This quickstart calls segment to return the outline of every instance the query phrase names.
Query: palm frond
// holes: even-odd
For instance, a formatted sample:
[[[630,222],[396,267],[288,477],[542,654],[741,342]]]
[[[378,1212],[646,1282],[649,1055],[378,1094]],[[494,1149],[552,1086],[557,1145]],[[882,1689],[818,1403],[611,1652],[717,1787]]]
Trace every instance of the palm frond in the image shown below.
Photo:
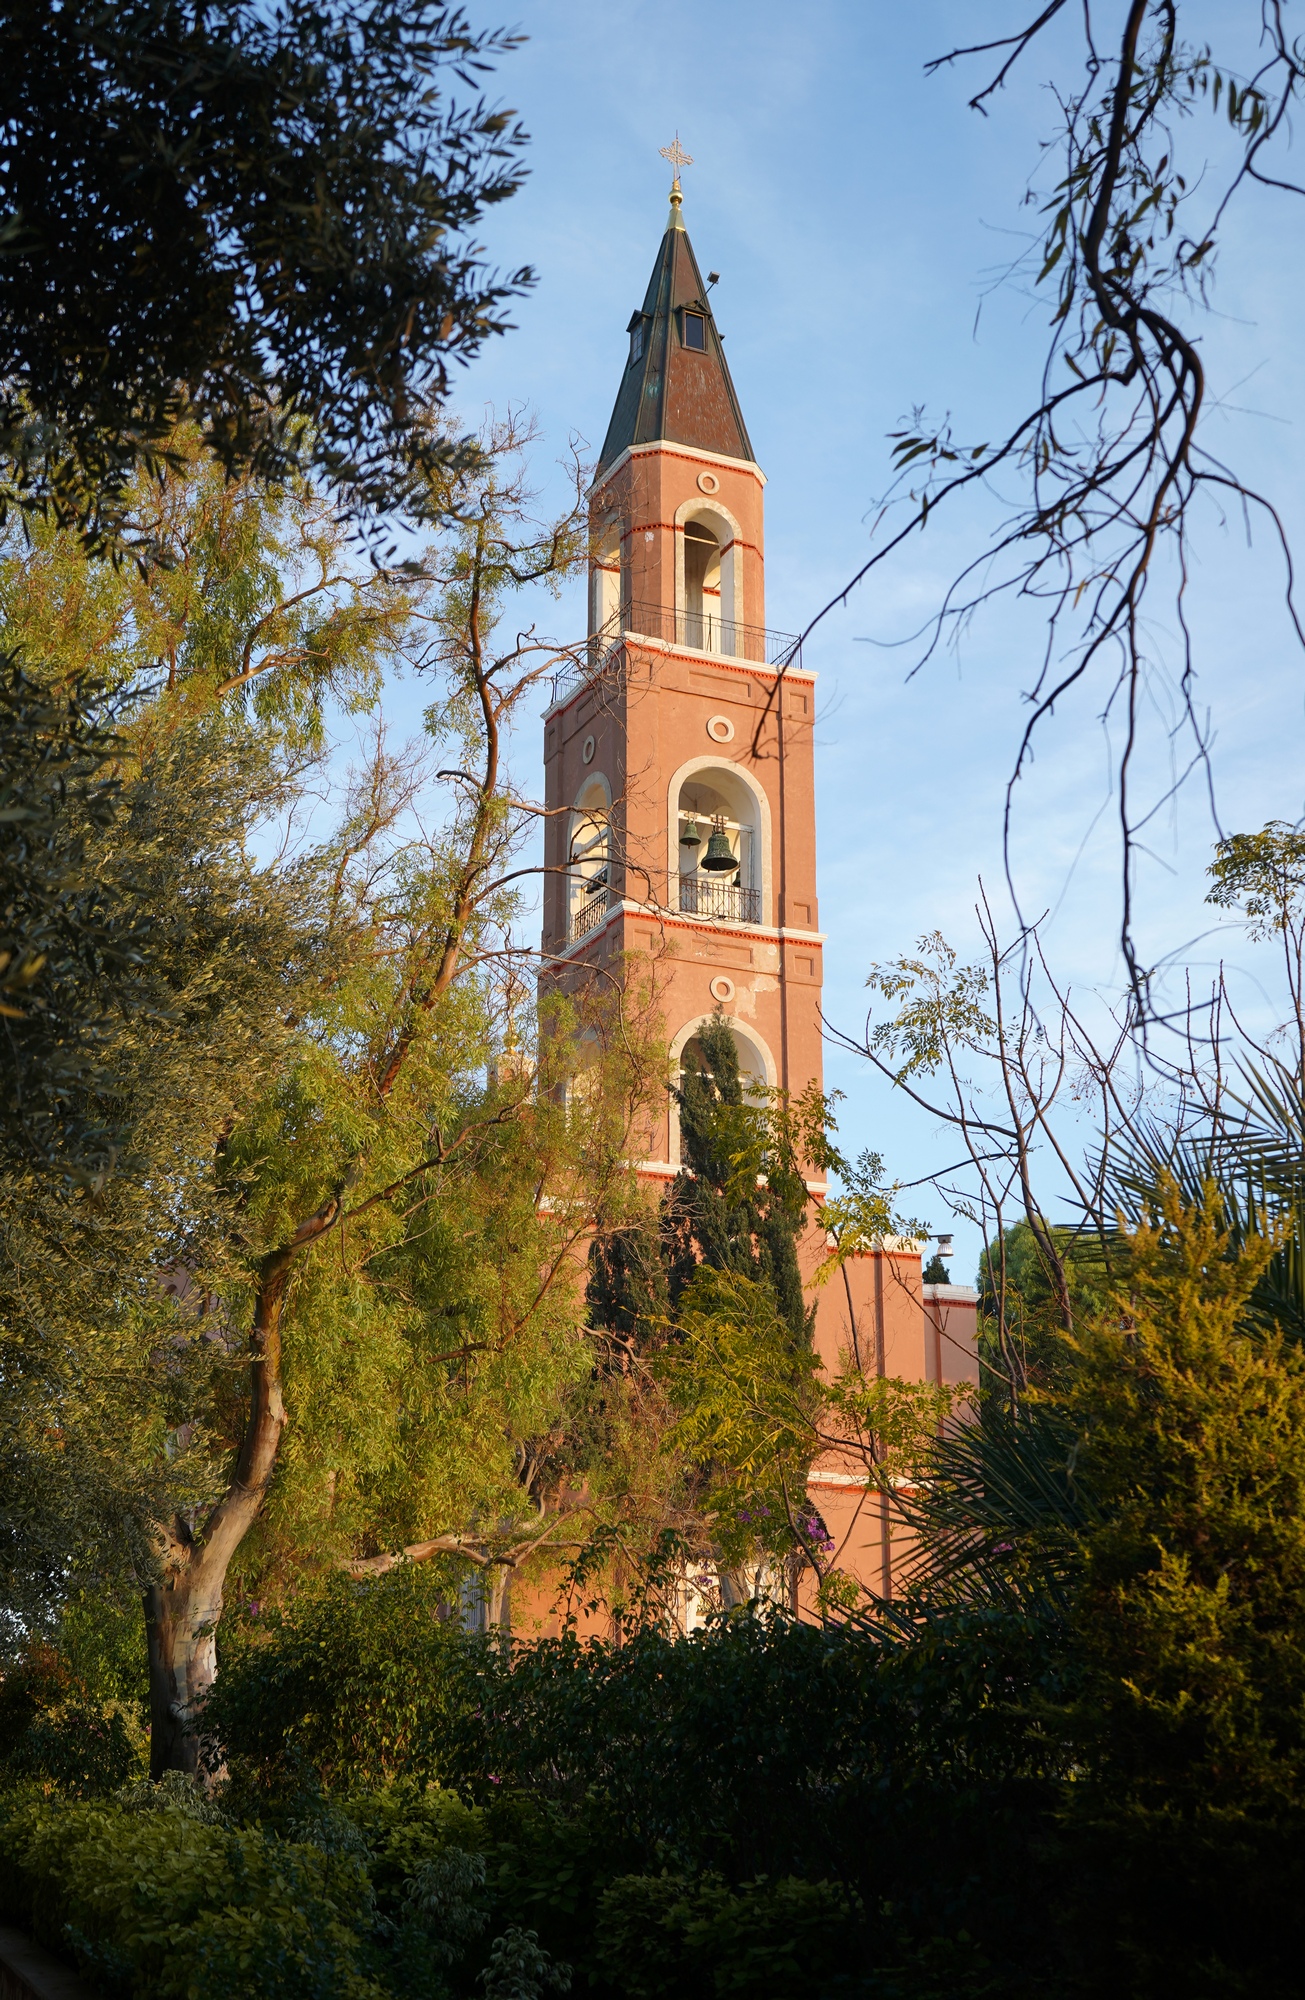
[[[1015,1411],[991,1404],[973,1421],[958,1425],[933,1446],[914,1491],[898,1494],[898,1508],[915,1538],[904,1579],[909,1590],[933,1595],[1016,1596],[1036,1574],[1042,1584],[1067,1577],[1075,1566],[1075,1539],[1096,1515],[1092,1497],[1077,1471],[1078,1439],[1056,1414],[1034,1405]]]

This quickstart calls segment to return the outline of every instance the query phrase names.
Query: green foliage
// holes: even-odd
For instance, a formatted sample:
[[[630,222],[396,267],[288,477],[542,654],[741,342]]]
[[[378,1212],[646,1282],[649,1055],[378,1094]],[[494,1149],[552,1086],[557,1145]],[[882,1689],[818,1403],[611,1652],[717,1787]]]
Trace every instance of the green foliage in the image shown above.
[[[0,916],[0,1020],[7,1049],[0,1092],[0,1140],[9,1159],[47,1164],[75,1180],[93,1182],[110,1165],[118,1138],[92,1094],[97,1046],[109,1030],[111,1012],[154,999],[141,969],[149,907],[128,865],[116,881],[91,849],[104,841],[118,813],[120,785],[107,768],[119,743],[102,689],[88,686],[53,693],[27,677],[16,654],[0,656],[0,875],[5,888]]]
[[[769,1106],[746,1093],[740,1072],[737,1045],[726,1018],[717,1015],[701,1030],[686,1058],[682,1084],[676,1093],[684,1167],[665,1200],[663,1222],[672,1309],[677,1308],[700,1263],[761,1281],[771,1287],[779,1310],[796,1339],[808,1338],[812,1316],[804,1298],[796,1248],[808,1201],[801,1160],[812,1107]]]
[[[32,0],[8,11],[0,118],[5,244],[0,316],[9,363],[0,427],[8,468],[0,510],[49,511],[97,544],[132,538],[154,558],[161,551],[124,520],[123,497],[136,471],[166,461],[178,418],[190,418],[225,473],[276,481],[310,465],[358,508],[421,507],[450,462],[449,442],[432,417],[447,394],[450,362],[469,359],[504,324],[504,303],[531,280],[527,270],[500,282],[461,235],[520,185],[522,132],[482,100],[456,104],[441,87],[450,69],[472,85],[516,39],[503,31],[472,31],[457,7],[294,0],[273,12],[236,0],[212,8],[178,0],[132,0],[109,9],[77,0],[56,9]]]
[[[875,1025],[868,1044],[901,1083],[933,1073],[950,1061],[952,1051],[988,1042],[998,1029],[988,1010],[992,1003],[992,984],[987,968],[977,964],[957,966],[957,954],[936,931],[919,939],[918,956],[874,965],[865,984],[898,1008],[893,1020]]]
[[[1234,834],[1220,839],[1209,873],[1214,885],[1206,900],[1222,909],[1240,909],[1245,913],[1251,938],[1261,940],[1288,932],[1297,923],[1305,885],[1305,834],[1281,821],[1271,821],[1257,834]]]
[[[731,1888],[712,1875],[693,1881],[665,1875],[620,1877],[602,1895],[596,1944],[597,1956],[613,1986],[639,2000],[710,2000],[710,1995],[737,1995],[744,2000],[798,2000],[827,1988],[855,1962],[858,1939],[852,1898],[841,1884],[784,1878],[772,1883],[763,1878]]]
[[[681,1295],[679,1320],[683,1338],[667,1350],[659,1365],[674,1422],[668,1440],[697,1471],[702,1507],[724,1560],[738,1563],[759,1547],[786,1555],[806,1528],[806,1476],[815,1448],[817,1413],[821,1402],[818,1359],[807,1342],[797,1342],[769,1284],[703,1263]]]
[[[1088,1742],[1106,1746],[1099,1783],[1134,1819],[1141,1813],[1252,1817],[1295,1812],[1305,1790],[1305,1739],[1299,1695],[1305,1675],[1305,1355],[1298,1344],[1248,1325],[1247,1307],[1272,1248],[1263,1237],[1235,1250],[1220,1226],[1214,1198],[1187,1210],[1171,1184],[1154,1214],[1133,1234],[1128,1281],[1078,1339],[1078,1368],[1062,1400],[1063,1414],[1081,1438],[1083,1476],[1095,1497],[1096,1515],[1083,1539],[1084,1579],[1076,1619],[1081,1654],[1093,1673]]]
[[[901,1217],[895,1206],[899,1185],[884,1185],[882,1156],[868,1149],[862,1151],[854,1165],[831,1153],[829,1164],[837,1168],[842,1188],[829,1196],[821,1209],[821,1221],[836,1240],[834,1249],[818,1269],[814,1282],[826,1283],[852,1253],[876,1248],[885,1238],[927,1236],[927,1223]],[[936,1282],[925,1272],[925,1282]]]
[[[645,1351],[665,1341],[672,1322],[669,1281],[658,1222],[654,1216],[637,1213],[632,1219],[596,1235],[590,1251],[586,1299],[591,1323],[633,1351]]]
[[[666,1602],[663,1586],[691,1554],[709,1593],[723,1564],[727,1595],[750,1596],[769,1560],[810,1552],[812,1533],[822,1531],[804,1504],[806,1470],[817,1448],[815,1420],[823,1399],[810,1338],[815,1309],[805,1298],[797,1248],[810,1214],[806,1171],[839,1162],[829,1140],[830,1104],[814,1090],[798,1101],[745,1084],[731,1024],[718,1013],[687,1047],[677,1100],[683,1167],[655,1215],[636,1203],[598,1232],[591,1248],[587,1298],[590,1322],[604,1338],[603,1366],[588,1400],[595,1487],[607,1514],[581,1561],[587,1577],[619,1548],[621,1559],[642,1572],[642,1616]],[[611,1583],[627,1614],[640,1595]]]
[[[481,1980],[488,2000],[540,2000],[547,1992],[568,1993],[571,1986],[571,1968],[555,1961],[540,1946],[536,1933],[513,1926],[494,1942]]]
[[[142,1732],[138,1721],[118,1703],[103,1701],[50,1649],[34,1647],[0,1679],[0,1771],[6,1784],[33,1781],[71,1795],[97,1796],[115,1790],[141,1769]]]
[[[450,1561],[401,1568],[373,1581],[331,1577],[317,1588],[228,1632],[221,1652],[221,1673],[205,1716],[205,1727],[230,1757],[283,1770],[312,1767],[327,1786],[349,1786],[364,1772],[373,1783],[411,1775],[446,1783],[459,1774],[465,1721],[474,1707],[478,1675],[489,1671],[488,1642],[464,1633],[454,1612],[465,1567]]]
[[[53,834],[35,860],[34,910],[76,931],[27,978],[9,1041],[35,1037],[27,1068],[58,1101],[30,1111],[0,1196],[0,1575],[9,1612],[41,1628],[70,1588],[141,1589],[222,1493],[243,1435],[248,1387],[243,1354],[267,1259],[322,1207],[341,1218],[327,1248],[299,1259],[285,1306],[283,1381],[293,1414],[273,1489],[233,1580],[248,1598],[273,1593],[297,1574],[467,1529],[510,1543],[538,1521],[538,1500],[522,1479],[523,1452],[589,1365],[569,1282],[568,1247],[623,1147],[621,1086],[569,1107],[560,1091],[575,1024],[560,1011],[537,1051],[518,986],[493,971],[492,948],[516,908],[508,885],[477,903],[463,883],[506,869],[520,830],[491,782],[475,860],[462,804],[431,828],[412,819],[435,743],[463,762],[481,753],[473,665],[454,643],[477,561],[481,641],[519,565],[533,574],[571,560],[573,536],[527,521],[513,438],[491,440],[486,469],[463,488],[468,515],[430,551],[425,576],[396,579],[357,561],[341,519],[311,490],[230,483],[203,457],[192,430],[174,433],[176,469],[130,491],[132,514],[169,560],[143,574],[90,561],[78,538],[38,525],[0,550],[2,637],[42,663],[22,685],[26,734],[5,747],[39,773]],[[426,740],[396,752],[380,731],[338,791],[328,761],[339,724],[370,712],[399,661],[431,676]],[[500,725],[534,669],[493,662]],[[100,709],[73,694],[93,667],[106,688]],[[54,1036],[69,1057],[63,1082],[47,1051]],[[51,866],[68,897],[51,906]],[[13,936],[32,927],[15,905]]]
[[[257,745],[203,723],[193,730],[124,745],[110,792],[84,801],[70,792],[59,815],[61,858],[81,906],[101,911],[114,940],[134,957],[126,992],[95,944],[92,970],[54,956],[27,995],[33,1024],[8,1023],[24,1059],[40,1063],[48,1014],[69,1056],[0,1173],[0,1511],[0,1571],[6,1608],[38,1623],[70,1586],[91,1577],[121,1585],[149,1573],[150,1521],[201,1501],[213,1480],[212,1432],[196,1413],[229,1380],[229,1335],[196,1279],[203,1264],[216,1276],[231,1269],[231,1236],[218,1189],[219,1137],[265,1083],[293,1034],[286,1019],[313,943],[298,878],[254,867],[245,846],[249,821],[267,794],[268,761]]]
[[[318,1855],[304,1895],[329,1934],[321,1884],[347,1860],[370,1884],[361,1904],[329,1889],[356,1942],[336,1957],[395,1994],[471,1994],[484,1971],[548,1990],[568,1965],[599,1994],[811,1994],[882,2000],[1068,2000],[1120,1989],[1146,2000],[1207,2000],[1246,1988],[1287,2000],[1305,1939],[1291,1886],[1305,1850],[1299,1805],[1300,1475],[1305,1398],[1297,1350],[1261,1335],[1245,1314],[1267,1246],[1232,1254],[1214,1223],[1172,1201],[1133,1241],[1127,1288],[1077,1334],[1079,1371],[1055,1401],[989,1408],[941,1441],[918,1489],[924,1573],[905,1603],[826,1629],[736,1614],[683,1641],[647,1626],[613,1647],[567,1639],[511,1648],[469,1640],[440,1623],[430,1574],[404,1569],[365,1587],[335,1586],[253,1626],[228,1658],[210,1716],[232,1758],[222,1821],[199,1826],[226,1869],[240,1824],[257,1816],[267,1882],[294,1880],[300,1848]],[[178,1962],[224,1965],[180,1862]],[[256,1943],[306,1971],[300,1932],[249,1896]],[[67,1906],[105,1965],[119,1944]],[[53,1842],[48,1879],[64,1881],[63,1848]],[[138,1876],[155,1861],[131,1839]],[[436,1772],[463,1794],[426,1787]]]
[[[983,1247],[977,1277],[980,1355],[985,1389],[1001,1397],[1008,1391],[997,1328],[1004,1309],[1006,1348],[1016,1350],[1027,1382],[1046,1388],[1061,1378],[1070,1362],[1058,1290],[1059,1273],[1049,1272],[1046,1252],[1027,1219],[1021,1218]],[[1040,1217],[1041,1232],[1059,1259],[1074,1320],[1100,1312],[1109,1275],[1108,1252],[1119,1262],[1127,1256],[1124,1244],[1112,1227],[1107,1244],[1094,1229],[1049,1223]]]
[[[116,1993],[142,1992],[168,2000],[235,2000],[256,1988],[277,2000],[379,2000],[383,1990],[361,1971],[360,1933],[369,1916],[370,1886],[357,1858],[205,1822],[183,1808],[137,1811],[121,1805],[50,1805],[18,1804],[0,1831],[9,1880],[9,1913],[58,1950],[73,1947],[80,1965]]]

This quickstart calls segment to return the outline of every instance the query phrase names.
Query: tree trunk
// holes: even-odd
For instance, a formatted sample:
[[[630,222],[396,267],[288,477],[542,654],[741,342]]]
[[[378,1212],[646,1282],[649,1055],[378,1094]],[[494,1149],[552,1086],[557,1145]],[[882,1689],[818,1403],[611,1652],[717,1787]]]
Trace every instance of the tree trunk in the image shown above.
[[[261,1509],[274,1471],[285,1417],[281,1380],[281,1319],[286,1286],[294,1256],[336,1206],[333,1202],[296,1233],[294,1242],[265,1259],[260,1271],[250,1346],[250,1407],[244,1435],[229,1488],[196,1532],[179,1519],[160,1532],[163,1577],[145,1594],[151,1713],[151,1776],[156,1779],[169,1769],[196,1773],[200,1758],[202,1709],[216,1674],[216,1636],[230,1562]]]
[[[222,1606],[221,1590],[215,1593],[187,1568],[167,1574],[163,1582],[146,1591],[144,1600],[149,1666],[151,1729],[151,1777],[157,1779],[168,1769],[197,1774],[200,1748],[199,1719],[216,1673],[216,1629]]]

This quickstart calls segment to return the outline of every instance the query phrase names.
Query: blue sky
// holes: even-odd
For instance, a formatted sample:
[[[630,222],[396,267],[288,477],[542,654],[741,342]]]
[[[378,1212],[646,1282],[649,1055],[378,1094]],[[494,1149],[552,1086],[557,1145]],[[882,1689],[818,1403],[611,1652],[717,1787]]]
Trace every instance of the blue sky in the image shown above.
[[[1033,54],[985,119],[965,108],[980,72],[969,64],[927,78],[927,58],[1024,19],[1018,0],[889,4],[889,0],[717,0],[711,9],[677,0],[533,0],[515,16],[528,41],[494,82],[533,134],[526,190],[488,218],[483,238],[496,262],[535,264],[540,282],[514,313],[518,325],[461,378],[462,411],[526,402],[540,421],[536,479],[547,495],[571,431],[599,445],[624,361],[624,325],[641,298],[664,222],[668,172],[657,152],[677,130],[696,163],[684,173],[686,220],[702,267],[722,272],[712,299],[767,488],[768,623],[797,631],[865,560],[876,503],[889,481],[888,433],[918,404],[980,441],[1022,411],[1036,384],[1047,326],[1044,300],[995,282],[1037,224],[1022,196],[1055,120],[1047,79],[1075,82],[1072,23]],[[827,1014],[849,1028],[864,1016],[866,970],[936,928],[967,953],[977,942],[973,903],[981,874],[1007,917],[1001,865],[1001,798],[1040,650],[1037,619],[1008,604],[976,620],[961,648],[907,679],[915,654],[899,642],[926,617],[955,569],[979,550],[995,516],[981,507],[935,523],[822,627],[806,658],[821,674],[817,767]],[[1201,707],[1210,709],[1220,814],[1233,830],[1305,813],[1305,676],[1280,607],[1280,570],[1265,538],[1210,513],[1197,522],[1193,595]],[[1233,211],[1203,345],[1216,399],[1208,437],[1304,529],[1298,416],[1303,398],[1301,203],[1255,194]],[[1118,988],[1118,855],[1108,798],[1112,750],[1097,688],[1068,703],[1047,730],[1019,801],[1013,853],[1026,910],[1052,910],[1046,940],[1062,978],[1107,998]],[[1273,967],[1228,925],[1214,938],[1202,880],[1214,833],[1199,785],[1156,819],[1137,885],[1144,957],[1176,952],[1203,976],[1225,956],[1236,992],[1256,1019],[1272,1008]],[[910,1180],[951,1158],[949,1139],[850,1058],[831,1051],[827,1080],[844,1090],[843,1137],[882,1150],[893,1173]],[[1202,111],[1180,135],[1193,165],[1220,159],[1221,129]],[[1150,782],[1163,789],[1167,718],[1156,709],[1147,756]],[[1227,5],[1189,8],[1189,33],[1228,32]],[[539,783],[538,742],[517,743],[519,779]],[[547,620],[567,632],[584,620],[580,592]],[[1173,652],[1160,598],[1151,639],[1160,661]],[[978,1239],[958,1231],[957,1278],[968,1278]],[[940,1201],[916,1197],[916,1211],[947,1227]]]

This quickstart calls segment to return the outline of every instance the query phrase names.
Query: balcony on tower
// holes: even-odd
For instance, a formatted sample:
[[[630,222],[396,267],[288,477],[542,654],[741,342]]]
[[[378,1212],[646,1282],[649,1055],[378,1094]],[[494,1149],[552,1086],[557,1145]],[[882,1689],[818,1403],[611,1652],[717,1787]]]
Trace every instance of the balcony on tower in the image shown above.
[[[721,658],[781,670],[802,667],[800,636],[723,617],[709,601],[696,607],[691,602],[682,607],[635,601],[615,608],[591,634],[586,645],[552,679],[551,704],[563,702],[587,683],[619,672],[624,650],[629,641],[649,640],[662,647],[706,653]]]

